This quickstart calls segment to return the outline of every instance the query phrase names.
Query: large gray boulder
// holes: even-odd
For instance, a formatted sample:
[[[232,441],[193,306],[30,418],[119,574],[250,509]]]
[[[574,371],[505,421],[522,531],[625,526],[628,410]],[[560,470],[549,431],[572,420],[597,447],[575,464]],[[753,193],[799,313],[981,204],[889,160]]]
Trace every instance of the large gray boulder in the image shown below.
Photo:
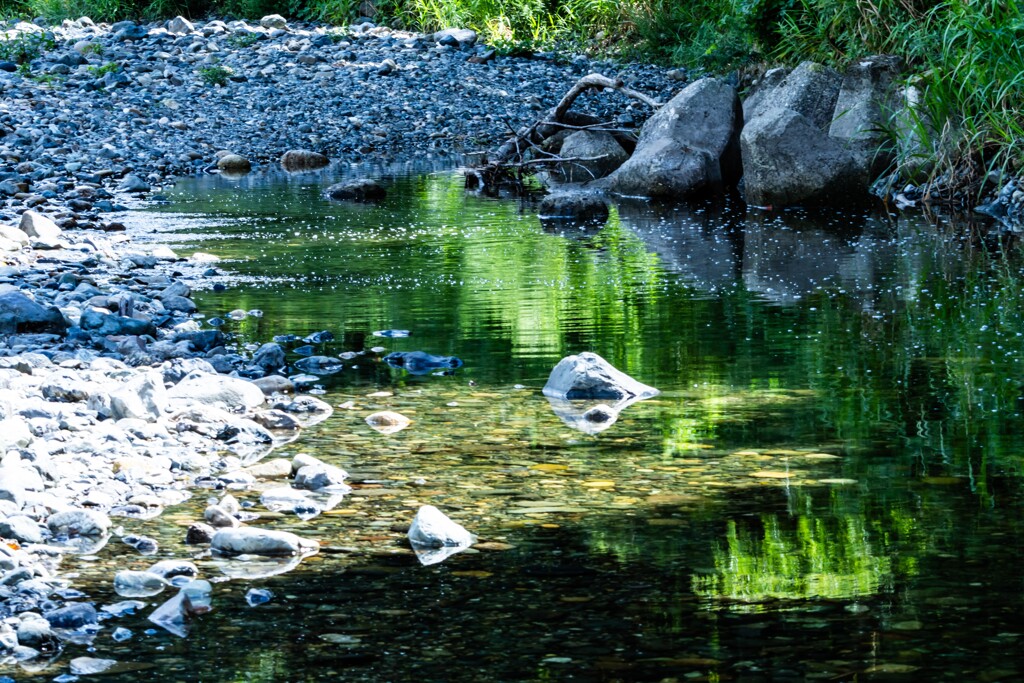
[[[781,206],[795,204],[832,204],[862,201],[867,198],[869,184],[890,161],[876,154],[880,141],[878,131],[886,115],[900,66],[898,60],[887,58],[872,58],[853,64],[844,76],[829,68],[812,62],[804,62],[791,72],[774,70],[768,73],[745,104],[747,123],[740,138],[744,175],[744,189],[748,203],[765,206]]]
[[[571,132],[563,141],[559,154],[562,158],[576,161],[566,161],[559,164],[558,171],[561,180],[568,182],[584,182],[608,176],[622,165],[629,158],[627,152],[611,133],[599,131],[584,131]]]
[[[601,185],[619,194],[677,199],[720,190],[737,182],[741,173],[738,139],[743,119],[741,105],[734,89],[726,83],[706,77],[691,84],[655,113],[643,126],[634,154]]]
[[[841,75],[833,69],[814,62],[806,61],[795,68],[773,87],[767,89],[757,109],[749,112],[748,122],[773,109],[789,109],[800,113],[810,119],[817,128],[826,132],[833,121],[843,79]]]
[[[781,206],[804,203],[845,202],[866,192],[865,176],[855,157],[842,142],[829,137],[807,117],[791,109],[775,109],[756,118],[745,127],[742,136],[746,202],[761,206]]]
[[[841,87],[835,107],[835,115],[829,128],[829,137],[844,142],[869,182],[887,170],[893,160],[891,154],[878,153],[884,141],[882,128],[899,106],[896,83],[903,66],[902,60],[893,56],[877,56],[858,61],[849,67],[844,75]]]
[[[43,306],[27,296],[17,291],[11,291],[0,295],[0,334],[38,333],[63,334],[69,326],[60,311],[56,308]]]
[[[552,371],[542,393],[551,398],[566,400],[591,399],[622,401],[622,400],[650,398],[659,394],[659,390],[641,383],[618,370],[597,354],[589,352],[563,358]]]

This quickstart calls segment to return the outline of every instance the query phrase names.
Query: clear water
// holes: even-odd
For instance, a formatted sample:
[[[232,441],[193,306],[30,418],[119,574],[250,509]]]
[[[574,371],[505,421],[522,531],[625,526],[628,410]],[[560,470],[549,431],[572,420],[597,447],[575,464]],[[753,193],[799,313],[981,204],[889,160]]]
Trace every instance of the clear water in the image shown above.
[[[744,212],[734,206],[662,207],[623,201],[602,230],[544,225],[530,203],[467,195],[458,171],[385,175],[390,197],[379,206],[322,201],[318,192],[345,170],[317,174],[183,181],[169,192],[172,202],[131,220],[147,223],[183,255],[198,250],[221,255],[227,290],[196,294],[201,311],[212,318],[236,309],[263,309],[264,316],[226,324],[242,344],[328,329],[337,337],[319,351],[362,354],[319,383],[337,413],[280,453],[308,452],[350,470],[357,489],[336,510],[309,521],[273,514],[257,522],[321,540],[326,550],[279,577],[215,583],[213,611],[196,619],[188,638],[145,632],[148,609],[107,623],[95,651],[162,680],[245,681],[574,681],[1021,680],[1024,627],[1021,360],[1024,349],[1024,274],[1016,240],[921,216]],[[663,394],[625,409],[609,429],[590,436],[562,422],[539,391],[560,357],[591,350]],[[434,504],[481,537],[481,544],[438,565],[421,566],[404,541],[404,530],[420,504]],[[183,526],[201,515],[205,493],[180,509],[125,529],[161,538],[161,556],[188,556]],[[116,544],[79,568],[90,595],[109,601],[112,567],[144,568],[152,561]],[[382,363],[376,348],[460,356],[466,364],[452,375],[413,376]],[[378,435],[362,419],[385,408],[414,420],[402,433]],[[271,602],[250,608],[244,594],[254,586],[274,592]],[[115,625],[133,629],[134,638],[117,644],[110,635]],[[373,337],[383,329],[408,329],[408,338]],[[216,562],[198,558],[207,575],[220,576]],[[66,672],[66,656],[40,675]],[[131,669],[106,680],[139,680]],[[258,490],[237,496],[258,503]]]

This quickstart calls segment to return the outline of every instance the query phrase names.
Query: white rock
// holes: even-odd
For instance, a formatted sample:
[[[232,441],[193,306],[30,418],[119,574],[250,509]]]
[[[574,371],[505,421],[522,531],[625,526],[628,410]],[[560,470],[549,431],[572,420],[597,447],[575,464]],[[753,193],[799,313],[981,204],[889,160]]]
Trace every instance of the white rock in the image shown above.
[[[271,15],[267,15],[261,18],[260,24],[263,28],[272,29],[287,29],[287,22],[285,18],[278,14],[273,14]]]
[[[246,380],[218,375],[194,372],[167,391],[167,397],[173,402],[189,404],[194,403],[216,406],[220,406],[229,411],[248,411],[264,404],[265,396],[258,386]]]
[[[553,369],[543,390],[544,394],[552,398],[568,400],[587,399],[608,399],[617,400],[650,398],[660,393],[657,389],[640,383],[617,369],[597,354],[586,352],[564,358]]]
[[[463,547],[471,545],[475,542],[475,537],[463,527],[450,519],[436,507],[426,504],[419,509],[408,531],[408,538],[411,544],[421,547],[434,548],[449,546]]]
[[[114,579],[114,589],[119,596],[132,598],[147,597],[161,593],[169,583],[160,575],[147,571],[120,570],[116,573]]]
[[[179,256],[169,247],[165,245],[160,245],[155,247],[151,251],[151,255],[162,261],[175,261],[179,260]]]
[[[294,487],[316,491],[324,488],[351,490],[344,482],[348,475],[346,471],[341,468],[323,463],[315,463],[300,468],[295,476]]]
[[[0,420],[0,451],[5,452],[12,448],[26,447],[32,442],[34,438],[25,420],[16,417]]]
[[[30,241],[29,235],[21,229],[10,226],[0,225],[0,237],[17,244],[19,247],[28,245]]]
[[[61,229],[49,218],[44,215],[34,211],[29,210],[24,212],[19,227],[29,238],[39,238],[45,240],[58,240],[62,233]]]
[[[106,671],[118,664],[117,660],[109,659],[103,659],[83,656],[74,658],[70,662],[70,673],[77,676],[97,674]]]
[[[111,415],[113,419],[132,418],[155,422],[162,416],[168,405],[168,399],[161,374],[152,371],[134,378],[110,394],[110,403]]]
[[[110,528],[111,524],[109,517],[100,511],[81,509],[73,509],[52,514],[47,520],[47,525],[52,533],[57,534],[65,533],[71,536],[97,536],[105,534]]]
[[[211,540],[211,549],[225,555],[241,555],[245,554],[275,556],[290,555],[314,551],[319,548],[319,543],[313,540],[303,539],[296,535],[288,532],[247,527],[241,527],[232,529],[220,529]]]
[[[398,432],[408,427],[411,423],[410,419],[396,412],[390,411],[383,411],[372,414],[365,418],[365,422],[373,429],[383,434],[389,434]]]
[[[315,464],[322,464],[322,461],[306,453],[298,453],[292,458],[291,465],[292,473],[296,473],[303,467]]]
[[[180,35],[191,33],[195,30],[193,24],[188,20],[180,15],[168,21],[166,29],[170,33]]]

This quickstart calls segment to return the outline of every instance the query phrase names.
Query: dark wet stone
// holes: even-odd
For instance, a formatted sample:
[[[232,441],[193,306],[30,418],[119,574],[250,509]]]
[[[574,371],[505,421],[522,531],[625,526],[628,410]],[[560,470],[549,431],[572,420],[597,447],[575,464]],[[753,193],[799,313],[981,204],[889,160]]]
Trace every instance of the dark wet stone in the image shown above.
[[[20,292],[8,292],[0,296],[0,334],[29,333],[42,333],[63,334],[67,329],[68,325],[60,311],[55,308],[43,306]]]
[[[44,616],[53,628],[77,629],[85,625],[97,623],[97,611],[91,603],[73,603],[45,613]]]
[[[112,314],[105,314],[89,308],[81,316],[80,323],[81,329],[103,335],[146,335],[155,336],[156,332],[155,326],[151,320],[133,318]]]
[[[323,330],[307,336],[302,340],[309,344],[322,344],[334,340],[335,338],[333,333],[327,330]]]
[[[542,219],[558,219],[586,223],[603,224],[609,218],[609,210],[606,201],[597,194],[585,192],[559,192],[547,196],[541,201],[539,209]]]
[[[453,356],[438,356],[419,351],[412,352],[393,352],[384,357],[384,361],[388,363],[391,367],[402,368],[414,375],[421,375],[440,370],[450,371],[463,366],[463,360]]]
[[[359,179],[340,182],[327,188],[324,192],[324,196],[329,199],[339,201],[373,202],[385,200],[386,196],[386,190],[375,181],[367,179]]]
[[[174,336],[174,342],[187,341],[191,344],[193,349],[199,352],[206,352],[225,343],[226,339],[223,333],[217,330],[207,330],[203,331],[180,333]]]
[[[194,545],[199,544],[209,544],[213,536],[216,532],[215,528],[207,524],[201,523],[195,523],[189,526],[186,534],[185,543]]]

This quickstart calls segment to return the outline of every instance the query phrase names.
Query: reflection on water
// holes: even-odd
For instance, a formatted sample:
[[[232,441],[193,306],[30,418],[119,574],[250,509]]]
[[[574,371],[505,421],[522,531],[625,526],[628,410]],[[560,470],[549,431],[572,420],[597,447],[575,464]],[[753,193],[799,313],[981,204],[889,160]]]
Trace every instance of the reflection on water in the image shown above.
[[[209,557],[196,559],[206,577],[234,577],[214,586],[213,611],[196,619],[188,639],[145,633],[144,614],[117,620],[138,635],[120,644],[101,632],[96,646],[121,660],[152,662],[173,680],[305,680],[728,680],[1021,679],[1015,652],[1022,636],[1022,357],[1024,333],[1021,261],[1016,243],[906,216],[745,212],[735,205],[676,207],[620,202],[603,229],[546,233],[529,203],[468,196],[457,173],[387,174],[388,200],[377,206],[326,203],[318,192],[341,173],[336,169],[310,175],[182,182],[167,205],[131,220],[155,223],[179,252],[209,251],[240,276],[223,291],[196,296],[206,316],[262,308],[265,316],[224,323],[245,344],[330,329],[335,338],[316,345],[315,354],[343,358],[341,370],[318,379],[336,413],[281,453],[308,452],[350,471],[354,490],[333,508],[308,521],[262,507],[259,494],[280,481],[236,493],[267,525],[321,540],[326,550],[280,576],[261,566],[239,571]],[[539,392],[555,362],[579,351],[594,351],[662,395],[628,406],[551,405]],[[479,544],[431,566],[421,566],[404,540],[409,520],[423,504],[435,505],[481,538]],[[204,495],[156,520],[125,523],[125,532],[158,537],[162,553],[184,556],[182,525],[201,516]],[[82,560],[81,572],[93,595],[104,595],[111,562],[137,569],[151,561],[113,543],[99,558]],[[383,361],[387,353],[413,351],[460,358],[464,366],[417,375]],[[412,420],[401,432],[380,435],[363,420],[378,411],[394,411]],[[271,589],[272,601],[249,607],[244,593],[252,587]],[[373,337],[380,330],[409,330],[409,336]]]

